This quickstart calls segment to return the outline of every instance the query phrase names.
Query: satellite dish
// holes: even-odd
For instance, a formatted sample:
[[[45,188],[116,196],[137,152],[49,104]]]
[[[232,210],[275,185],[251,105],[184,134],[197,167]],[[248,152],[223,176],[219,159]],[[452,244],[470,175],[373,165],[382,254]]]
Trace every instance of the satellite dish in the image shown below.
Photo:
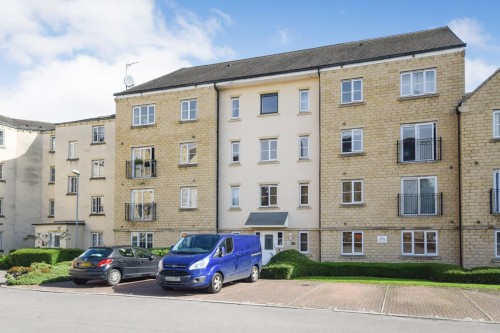
[[[124,82],[126,86],[126,89],[133,87],[135,84],[133,79],[132,76],[128,75],[127,74],[124,78]]]

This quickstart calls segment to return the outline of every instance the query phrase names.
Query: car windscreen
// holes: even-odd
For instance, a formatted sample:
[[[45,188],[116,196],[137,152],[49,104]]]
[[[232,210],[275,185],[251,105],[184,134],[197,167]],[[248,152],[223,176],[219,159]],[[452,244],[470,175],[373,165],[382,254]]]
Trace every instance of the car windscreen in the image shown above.
[[[113,250],[109,248],[88,248],[84,253],[79,256],[81,258],[106,258],[111,254]]]
[[[171,252],[175,254],[199,254],[208,253],[212,252],[215,247],[220,239],[220,235],[189,235],[179,240],[172,248]]]

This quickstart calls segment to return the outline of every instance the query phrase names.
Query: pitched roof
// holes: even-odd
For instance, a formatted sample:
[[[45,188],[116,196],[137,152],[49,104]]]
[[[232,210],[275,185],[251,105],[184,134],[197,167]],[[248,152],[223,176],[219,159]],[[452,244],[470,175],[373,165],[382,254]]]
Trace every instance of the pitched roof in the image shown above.
[[[465,47],[464,43],[447,27],[442,27],[434,29],[385,37],[333,45],[266,56],[245,59],[195,67],[183,68],[127,90],[114,94],[118,96],[203,84],[289,73],[314,69],[388,59],[408,55]]]
[[[54,124],[56,125],[61,125],[77,123],[92,122],[96,121],[109,120],[115,119],[116,115],[114,114],[110,115],[96,117],[83,119],[65,122],[59,123]]]
[[[461,102],[465,102],[470,98],[486,84],[491,80],[498,74],[500,73],[500,68],[499,68],[483,82],[473,91],[465,94],[463,97]]]
[[[54,124],[50,123],[19,119],[11,118],[4,116],[0,115],[0,124],[2,124],[13,128],[20,129],[35,131],[47,131],[52,130],[55,128]]]

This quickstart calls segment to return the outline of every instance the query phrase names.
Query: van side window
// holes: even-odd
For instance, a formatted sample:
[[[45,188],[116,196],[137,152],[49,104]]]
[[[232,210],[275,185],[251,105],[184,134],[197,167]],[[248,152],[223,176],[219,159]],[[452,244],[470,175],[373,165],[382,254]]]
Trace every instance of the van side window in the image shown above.
[[[226,249],[226,253],[228,254],[233,252],[234,245],[233,244],[233,238],[231,237],[229,237],[225,239],[225,244],[222,244],[223,247],[224,245]]]

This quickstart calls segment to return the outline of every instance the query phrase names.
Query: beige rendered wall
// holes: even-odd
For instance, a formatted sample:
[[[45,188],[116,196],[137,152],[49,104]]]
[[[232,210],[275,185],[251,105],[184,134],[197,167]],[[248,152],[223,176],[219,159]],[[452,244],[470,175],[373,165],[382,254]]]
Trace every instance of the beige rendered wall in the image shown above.
[[[116,182],[116,213],[114,225],[115,243],[131,244],[131,232],[153,232],[154,247],[168,247],[178,240],[182,232],[198,233],[205,232],[216,232],[216,149],[217,145],[216,120],[216,92],[212,86],[155,93],[136,96],[120,97],[116,99],[116,166],[115,170]],[[155,221],[143,221],[133,222],[125,220],[125,204],[131,202],[131,191],[135,189],[153,189],[157,212]],[[132,159],[132,147],[142,147],[145,146],[154,146],[157,163],[157,174],[156,178],[126,179],[126,162]],[[155,105],[155,124],[146,126],[132,126],[132,108],[141,105]],[[180,145],[184,142],[197,142],[197,164],[192,166],[180,166]],[[180,209],[180,187],[197,187],[197,207],[193,209]],[[197,98],[197,119],[193,121],[181,121],[180,110],[181,100]]]
[[[456,106],[464,91],[464,52],[447,51],[439,54],[410,57],[370,64],[363,64],[322,71],[321,76],[321,228],[321,261],[384,261],[388,262],[433,260],[438,262],[459,263],[458,200],[458,151]],[[398,216],[398,196],[401,192],[402,177],[437,176],[437,191],[443,193],[443,214],[435,216],[403,217]],[[397,141],[401,139],[401,124],[435,122],[437,127],[437,137],[442,139],[442,160],[425,163],[397,163]],[[435,68],[437,77],[437,94],[411,98],[400,98],[400,72]],[[433,257],[403,256],[401,248],[401,230],[436,230],[438,234],[438,255]],[[351,156],[341,155],[341,130],[351,128],[363,128],[364,153]],[[340,105],[341,80],[363,78],[363,102],[350,105]],[[360,256],[341,255],[341,231],[364,231],[364,254]],[[341,181],[359,179],[363,181],[363,203],[359,205],[341,205]],[[377,243],[377,236],[387,236],[387,243]]]
[[[500,169],[500,140],[493,137],[493,114],[495,110],[500,111],[500,75],[498,71],[496,75],[488,80],[465,101],[460,117],[461,128],[462,190],[463,251],[464,267],[483,266],[500,266],[500,257],[495,257],[495,232],[500,230],[500,215],[490,213],[490,201],[489,192],[493,187],[493,172]]]

